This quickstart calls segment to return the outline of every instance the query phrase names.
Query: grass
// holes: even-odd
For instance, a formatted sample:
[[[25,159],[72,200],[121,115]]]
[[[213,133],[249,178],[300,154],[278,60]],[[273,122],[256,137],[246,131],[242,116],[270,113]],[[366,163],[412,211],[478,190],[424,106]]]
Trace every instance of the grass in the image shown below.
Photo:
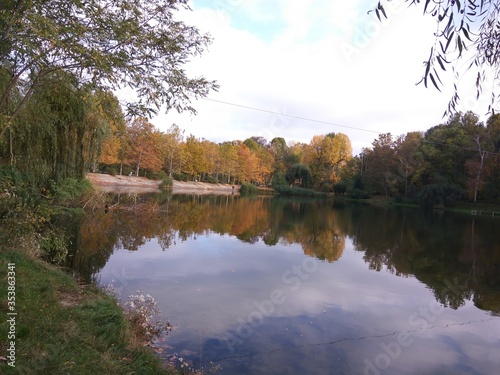
[[[152,352],[144,347],[127,320],[122,309],[115,300],[94,286],[80,286],[74,278],[61,270],[42,261],[31,257],[20,251],[0,253],[0,316],[0,357],[6,357],[9,328],[8,323],[7,281],[8,263],[15,263],[16,296],[15,301],[16,318],[15,333],[15,368],[8,365],[4,360],[0,360],[0,374],[172,374],[177,374],[174,370],[166,369]]]

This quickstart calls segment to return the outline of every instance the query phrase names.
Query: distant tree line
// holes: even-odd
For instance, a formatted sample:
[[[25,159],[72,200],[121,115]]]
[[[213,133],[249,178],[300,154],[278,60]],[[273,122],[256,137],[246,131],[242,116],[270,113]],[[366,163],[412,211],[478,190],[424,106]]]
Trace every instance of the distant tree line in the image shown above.
[[[491,115],[484,125],[473,112],[453,114],[445,123],[433,127],[425,132],[412,132],[395,137],[389,133],[380,135],[373,142],[371,147],[365,148],[342,169],[341,178],[353,195],[360,197],[367,194],[379,194],[396,197],[397,199],[417,202],[426,207],[433,207],[447,204],[460,199],[496,201],[500,200],[500,114]]]
[[[242,140],[236,140],[219,143],[199,138],[191,134],[186,137],[183,132],[175,123],[165,132],[159,131],[144,118],[139,117],[129,121],[116,121],[110,124],[109,133],[102,145],[102,153],[100,157],[92,161],[93,171],[99,170],[114,174],[130,174],[155,178],[170,176],[176,179],[183,180],[228,183],[235,184],[248,183],[261,186],[294,185],[309,188],[331,190],[334,183],[340,180],[340,171],[353,156],[349,138],[341,133],[315,136],[309,144],[293,143],[287,144],[283,138],[277,137],[270,141],[257,136]]]

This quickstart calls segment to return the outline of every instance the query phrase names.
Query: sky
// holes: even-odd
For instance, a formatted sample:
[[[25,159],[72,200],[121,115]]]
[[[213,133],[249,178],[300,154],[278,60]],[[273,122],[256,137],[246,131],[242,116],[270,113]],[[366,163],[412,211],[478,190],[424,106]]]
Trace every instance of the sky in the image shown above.
[[[408,7],[402,0],[389,2],[386,8],[388,19],[379,22],[374,13],[367,12],[377,4],[376,0],[280,0],[270,1],[256,0],[191,0],[191,11],[180,11],[177,18],[212,36],[213,42],[200,57],[192,58],[185,68],[189,76],[201,76],[218,82],[221,88],[204,99],[192,100],[198,115],[172,111],[153,118],[151,122],[164,132],[174,123],[184,130],[186,136],[190,134],[216,142],[247,139],[252,136],[261,136],[269,141],[276,137],[282,137],[288,142],[292,141],[309,143],[313,136],[342,132],[350,138],[354,155],[369,147],[378,134],[389,132],[396,136],[412,131],[424,131],[447,120],[442,116],[452,95],[451,84],[440,93],[432,87],[425,88],[423,84],[416,85],[423,75],[423,63],[428,57],[435,38],[436,22],[430,17],[422,17],[422,7]],[[486,109],[475,101],[475,91],[461,95],[463,106],[461,110],[471,110],[481,115]],[[452,81],[442,76],[445,84]]]

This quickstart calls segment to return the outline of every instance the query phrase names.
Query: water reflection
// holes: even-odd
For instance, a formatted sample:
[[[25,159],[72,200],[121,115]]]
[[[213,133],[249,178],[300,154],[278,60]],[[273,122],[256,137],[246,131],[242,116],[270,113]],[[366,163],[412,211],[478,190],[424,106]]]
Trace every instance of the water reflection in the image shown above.
[[[78,249],[74,255],[74,265],[88,280],[105,265],[113,251],[121,249],[134,251],[152,239],[156,239],[164,251],[178,242],[210,233],[234,236],[241,241],[253,244],[260,240],[269,246],[299,244],[305,254],[331,263],[342,256],[347,236],[352,239],[355,249],[364,253],[363,259],[369,264],[369,268],[378,271],[385,269],[399,276],[414,275],[432,289],[438,301],[455,309],[471,298],[479,308],[500,313],[500,243],[497,233],[500,226],[499,218],[471,217],[465,215],[426,213],[415,210],[370,207],[363,205],[348,205],[313,201],[263,197],[247,199],[236,196],[140,196],[114,197],[123,203],[108,214],[101,210],[89,213],[81,226]],[[452,279],[456,286],[452,292],[442,281]]]
[[[102,210],[89,213],[81,226],[78,247],[73,255],[74,267],[89,279],[98,275],[102,283],[118,282],[124,296],[141,289],[155,296],[177,329],[164,345],[190,359],[196,368],[212,360],[220,360],[227,374],[380,373],[453,373],[490,374],[498,367],[500,294],[500,243],[497,234],[500,224],[497,218],[428,213],[411,210],[340,204],[328,201],[290,200],[282,197],[192,196],[117,196],[108,214]]]

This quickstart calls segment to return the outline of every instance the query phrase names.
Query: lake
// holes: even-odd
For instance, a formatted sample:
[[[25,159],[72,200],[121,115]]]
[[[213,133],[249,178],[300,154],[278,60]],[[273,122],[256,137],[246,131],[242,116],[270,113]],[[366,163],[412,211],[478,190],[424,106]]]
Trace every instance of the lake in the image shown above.
[[[108,214],[101,210],[88,211],[77,236],[71,264],[86,278],[103,286],[112,285],[123,301],[139,290],[154,297],[161,312],[161,318],[170,322],[173,329],[153,344],[164,360],[222,374],[499,374],[500,363],[500,217],[432,212],[390,207],[379,207],[328,200],[305,200],[263,197],[175,195],[130,195],[113,196],[115,203]]]

